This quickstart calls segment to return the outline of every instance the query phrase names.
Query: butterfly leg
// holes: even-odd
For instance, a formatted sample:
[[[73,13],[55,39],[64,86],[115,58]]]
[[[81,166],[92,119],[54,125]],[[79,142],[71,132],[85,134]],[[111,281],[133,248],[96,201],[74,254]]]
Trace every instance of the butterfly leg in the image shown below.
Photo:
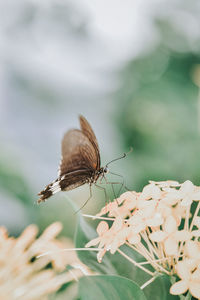
[[[122,188],[122,183],[120,182],[111,182],[107,181],[107,180],[105,177],[106,184],[110,184],[111,186],[114,197],[115,200],[116,198],[117,203],[118,203],[117,199],[119,195],[119,192],[117,197],[117,195],[116,195],[114,187],[114,184],[120,184]],[[121,188],[120,189],[121,191]]]
[[[104,191],[105,197],[105,203],[107,205],[105,205],[107,209],[107,206],[110,202],[106,192],[106,189],[105,188],[100,186],[96,184],[95,185],[96,187]],[[106,214],[108,212],[107,210]]]
[[[120,184],[121,185],[119,190],[118,193],[118,197],[123,187],[126,191],[130,191],[131,190],[127,188],[125,184],[125,180],[123,176],[122,175],[111,172],[108,172],[111,174],[122,178],[122,182],[113,182],[113,184]],[[106,178],[105,179],[106,181]]]
[[[106,190],[105,188],[96,184],[95,185],[96,187],[104,191],[106,202],[107,203],[109,203],[109,200],[107,195]]]
[[[92,197],[92,193],[91,182],[89,185],[89,189],[90,193],[89,197],[84,203],[78,210],[78,211],[75,212],[77,213],[85,207],[85,206]]]
[[[117,198],[114,188],[114,184],[112,182],[111,185],[113,193],[115,199],[117,199]]]
[[[116,199],[118,198],[123,187],[124,188],[126,189],[124,190],[129,190],[124,184],[124,182],[112,182],[108,181],[105,177],[106,184],[110,184],[111,185],[114,197]],[[116,195],[114,187],[114,185],[120,185],[120,188],[117,194],[118,195]]]

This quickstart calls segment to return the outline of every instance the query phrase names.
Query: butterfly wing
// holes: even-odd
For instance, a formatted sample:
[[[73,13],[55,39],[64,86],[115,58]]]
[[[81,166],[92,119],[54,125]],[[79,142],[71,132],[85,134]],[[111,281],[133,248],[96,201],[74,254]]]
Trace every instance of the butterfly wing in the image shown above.
[[[94,172],[100,168],[100,158],[98,144],[94,133],[91,127],[85,118],[81,116],[80,119],[81,130],[75,129],[69,130],[64,136],[62,142],[62,157],[58,174],[58,179],[46,186],[44,190],[39,193],[40,197],[38,203],[44,201],[52,195],[61,190],[70,190],[75,188],[87,182],[93,176]]]
[[[92,128],[87,120],[81,115],[80,117],[79,115],[79,119],[82,132],[86,135],[92,144],[96,152],[97,160],[97,167],[99,170],[101,162],[100,161],[100,153],[98,143],[95,135],[92,129]]]
[[[62,177],[57,179],[53,182],[51,184],[47,185],[45,189],[43,190],[38,194],[40,197],[38,201],[38,203],[39,203],[46,200],[46,199],[50,197],[54,194],[60,191],[66,191],[71,190],[84,184],[85,182],[86,184],[86,180],[92,176],[92,171],[90,170],[76,170],[78,171],[74,171],[62,176]]]
[[[59,173],[59,177],[78,170],[90,170],[95,171],[98,167],[98,157],[95,148],[88,138],[82,131],[77,129],[75,129],[68,131],[64,136],[62,142],[62,157],[60,165]]]

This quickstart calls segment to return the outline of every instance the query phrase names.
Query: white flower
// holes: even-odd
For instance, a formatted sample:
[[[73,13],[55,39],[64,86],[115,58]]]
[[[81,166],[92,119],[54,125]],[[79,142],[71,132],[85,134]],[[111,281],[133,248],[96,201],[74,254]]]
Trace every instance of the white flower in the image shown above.
[[[163,242],[166,255],[170,255],[169,256],[178,254],[178,245],[180,241],[185,241],[190,239],[191,235],[187,230],[178,230],[177,225],[176,219],[172,216],[168,216],[163,226],[163,230],[159,230],[154,232],[150,234],[150,238],[152,241],[159,242]]]
[[[108,213],[108,218],[113,223],[111,227],[104,221],[100,223],[101,231],[97,226],[98,237],[87,244],[89,246],[99,244],[100,250],[98,254],[99,262],[108,249],[112,254],[117,250],[122,255],[135,265],[141,268],[149,274],[149,269],[136,263],[122,251],[119,247],[125,243],[133,250],[141,254],[154,269],[158,272],[162,272],[169,275],[178,275],[180,280],[171,286],[170,293],[178,295],[189,291],[195,297],[200,299],[200,243],[199,239],[200,235],[200,202],[196,205],[192,205],[194,201],[200,201],[200,187],[195,186],[192,182],[188,180],[181,184],[175,181],[169,181],[152,182],[144,187],[142,193],[130,192],[123,193],[119,198],[102,209],[100,215]]]
[[[119,247],[123,244],[125,243],[127,237],[130,233],[127,224],[126,226],[121,218],[122,217],[117,217],[110,228],[109,228],[108,224],[104,221],[100,222],[97,228],[98,237],[90,241],[90,242],[86,244],[86,247],[90,247],[99,244],[100,254],[97,255],[99,261],[101,262],[103,255],[107,252],[105,251],[110,251],[113,255]]]

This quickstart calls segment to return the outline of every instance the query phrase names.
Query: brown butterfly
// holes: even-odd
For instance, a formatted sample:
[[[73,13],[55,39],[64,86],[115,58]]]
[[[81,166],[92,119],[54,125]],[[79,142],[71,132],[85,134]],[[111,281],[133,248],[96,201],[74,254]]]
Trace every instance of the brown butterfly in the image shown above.
[[[58,178],[53,182],[47,185],[45,189],[38,194],[40,197],[37,202],[39,203],[46,200],[54,194],[60,191],[68,191],[87,183],[91,186],[94,183],[101,177],[103,178],[105,173],[108,173],[108,169],[106,164],[106,167],[101,167],[100,153],[98,143],[95,135],[90,125],[86,119],[82,116],[79,117],[80,125],[81,129],[73,129],[68,131],[64,136],[62,142],[62,156],[58,174]]]

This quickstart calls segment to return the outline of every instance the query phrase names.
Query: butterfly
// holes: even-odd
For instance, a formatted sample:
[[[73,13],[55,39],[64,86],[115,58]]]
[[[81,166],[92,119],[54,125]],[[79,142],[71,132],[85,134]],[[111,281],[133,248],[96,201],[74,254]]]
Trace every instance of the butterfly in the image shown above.
[[[97,140],[95,135],[90,125],[87,120],[83,116],[79,116],[80,126],[81,129],[73,129],[66,132],[63,138],[62,143],[62,156],[58,173],[58,178],[54,181],[46,186],[44,190],[43,190],[38,194],[40,197],[37,202],[39,203],[46,200],[54,194],[60,191],[68,191],[87,183],[91,186],[94,183],[96,183],[100,176],[103,178],[105,173],[108,173],[108,169],[106,164],[106,167],[101,167],[101,161],[99,148]]]

